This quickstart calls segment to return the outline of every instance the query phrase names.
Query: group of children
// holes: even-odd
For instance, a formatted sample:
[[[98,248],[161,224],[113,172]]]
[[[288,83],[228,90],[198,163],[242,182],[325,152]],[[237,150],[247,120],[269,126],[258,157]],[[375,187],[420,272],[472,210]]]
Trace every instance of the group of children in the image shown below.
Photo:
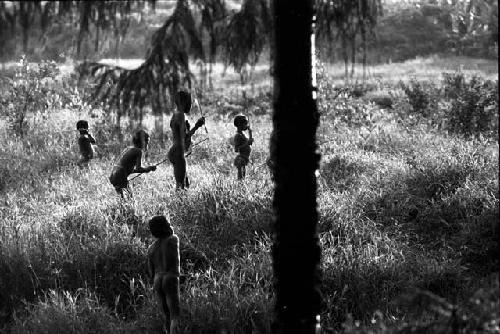
[[[149,222],[149,228],[156,241],[148,248],[148,268],[153,281],[153,286],[165,317],[165,326],[169,328],[171,334],[176,333],[179,313],[179,279],[180,271],[179,240],[165,216],[155,216]],[[192,143],[191,138],[197,130],[205,124],[205,117],[199,118],[192,129],[184,114],[189,114],[192,104],[191,95],[185,91],[179,91],[176,97],[176,109],[172,116],[170,123],[172,134],[172,145],[168,151],[167,158],[173,165],[176,189],[187,189],[190,184],[187,173],[186,154],[190,149]],[[147,173],[156,170],[156,165],[142,167],[142,155],[148,148],[150,137],[146,131],[138,130],[133,134],[132,141],[133,146],[125,148],[113,166],[109,180],[119,195],[124,199],[124,189],[132,197],[128,176],[133,173]],[[234,119],[234,125],[238,131],[231,140],[231,142],[237,155],[234,161],[238,180],[242,180],[245,176],[252,145],[254,141],[247,116],[237,115]],[[89,161],[95,156],[93,146],[97,143],[89,131],[88,121],[81,120],[76,123],[80,134],[78,141],[81,157],[78,163],[81,166],[88,166]],[[249,139],[245,136],[244,131],[248,131]]]
[[[187,189],[190,184],[187,172],[186,153],[190,151],[193,136],[196,131],[205,124],[205,117],[199,118],[192,129],[184,114],[189,114],[192,104],[191,95],[185,91],[179,91],[176,97],[176,109],[171,118],[170,125],[172,132],[172,144],[166,156],[173,166],[176,189]],[[113,167],[109,180],[119,195],[123,198],[125,190],[132,196],[128,180],[129,175],[135,173],[146,173],[157,170],[155,165],[142,167],[142,153],[148,149],[150,136],[145,130],[138,130],[133,134],[132,141],[133,146],[126,148],[122,153]],[[245,177],[253,140],[252,131],[247,117],[241,114],[234,117],[234,126],[238,129],[231,141],[237,155],[233,162],[237,170],[237,177],[239,181]],[[80,133],[78,141],[81,157],[78,164],[86,167],[94,155],[93,145],[97,142],[90,133],[87,120],[79,120],[77,124],[77,129]],[[248,131],[249,139],[245,136],[244,131]]]

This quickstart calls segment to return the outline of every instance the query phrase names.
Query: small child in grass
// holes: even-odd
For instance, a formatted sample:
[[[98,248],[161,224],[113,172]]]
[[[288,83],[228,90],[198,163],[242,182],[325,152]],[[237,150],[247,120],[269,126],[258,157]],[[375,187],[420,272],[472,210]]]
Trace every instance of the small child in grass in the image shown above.
[[[237,129],[237,132],[233,138],[234,151],[238,153],[234,161],[234,165],[237,169],[237,176],[238,180],[242,180],[246,174],[246,166],[249,162],[249,158],[251,150],[251,146],[253,143],[252,131],[249,125],[248,120],[246,116],[239,114],[234,119],[234,125]],[[242,131],[248,130],[249,134],[249,138],[248,139]]]
[[[171,334],[177,333],[178,320],[180,311],[179,285],[180,267],[179,238],[174,232],[166,216],[154,216],[149,222],[149,228],[152,235],[157,238],[153,244],[148,248],[148,267],[149,273],[153,280],[153,287],[156,295],[165,317],[165,328],[169,328]]]
[[[142,152],[147,150],[149,142],[149,134],[143,130],[137,130],[132,139],[133,146],[125,149],[122,153],[118,161],[114,166],[109,179],[111,183],[114,187],[118,194],[120,194],[123,199],[124,197],[123,190],[126,189],[131,197],[132,195],[128,181],[128,175],[135,173],[146,173],[157,170],[155,166],[142,167]]]
[[[94,156],[94,150],[93,145],[95,145],[96,141],[89,131],[89,126],[87,120],[79,120],[76,125],[78,131],[79,131],[80,135],[78,139],[78,144],[81,157],[77,164],[81,167],[88,167],[88,164]]]

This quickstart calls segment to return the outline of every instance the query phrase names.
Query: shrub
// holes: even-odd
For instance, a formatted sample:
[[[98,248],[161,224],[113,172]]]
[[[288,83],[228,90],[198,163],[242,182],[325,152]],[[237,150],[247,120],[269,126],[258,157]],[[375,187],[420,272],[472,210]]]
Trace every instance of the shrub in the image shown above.
[[[5,93],[0,98],[0,102],[3,107],[3,115],[7,118],[10,128],[13,133],[22,137],[26,134],[29,127],[28,116],[32,115],[35,122],[40,115],[45,120],[48,116],[47,111],[66,106],[73,106],[81,104],[81,99],[78,98],[79,94],[76,88],[72,90],[67,80],[58,81],[57,78],[60,73],[58,66],[54,61],[43,61],[35,66],[31,65],[25,56],[22,56],[15,71],[14,77],[8,79],[4,89]]]
[[[445,111],[447,118],[447,127],[450,131],[468,136],[481,134],[491,136],[498,132],[498,81],[494,82],[490,80],[486,80],[478,76],[473,76],[468,82],[465,78],[463,73],[458,72],[450,74],[444,73],[443,76],[444,95],[448,102],[448,107]]]
[[[439,90],[436,85],[430,82],[422,82],[412,78],[408,84],[400,81],[400,86],[405,93],[407,97],[408,101],[412,108],[412,112],[426,118],[432,117],[437,109],[439,96]]]
[[[319,65],[317,78],[318,82],[318,95],[317,100],[318,110],[321,115],[333,118],[333,124],[344,124],[350,126],[361,126],[370,124],[374,112],[374,108],[373,104],[367,104],[355,97],[365,94],[360,91],[360,85],[349,87],[335,87],[331,79],[327,74],[323,66]]]

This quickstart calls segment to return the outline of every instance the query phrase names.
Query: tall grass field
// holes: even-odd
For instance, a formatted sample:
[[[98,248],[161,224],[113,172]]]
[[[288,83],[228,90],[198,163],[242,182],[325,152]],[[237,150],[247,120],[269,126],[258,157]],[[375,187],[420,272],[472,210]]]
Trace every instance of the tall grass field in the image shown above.
[[[135,199],[122,202],[107,179],[120,152],[128,145],[137,122],[122,119],[122,142],[116,134],[114,117],[88,105],[82,87],[70,80],[71,72],[55,75],[51,79],[31,77],[24,63],[25,72],[2,82],[2,109],[0,125],[0,331],[10,333],[159,333],[163,323],[146,268],[146,249],[154,241],[147,228],[147,220],[157,214],[168,215],[180,240],[181,270],[181,333],[270,333],[273,314],[273,278],[271,253],[273,212],[272,208],[273,184],[266,163],[272,123],[271,81],[266,67],[256,69],[252,83],[241,85],[237,74],[215,74],[213,90],[205,90],[201,99],[208,133],[201,128],[192,139],[196,144],[187,160],[191,189],[176,192],[172,166],[168,163],[131,181]],[[322,333],[500,333],[498,257],[499,231],[498,65],[483,60],[430,58],[371,68],[365,83],[359,78],[348,84],[339,79],[344,69],[340,66],[323,66],[318,70],[320,126],[316,135],[322,163],[317,178],[323,302],[321,321]],[[255,139],[245,181],[238,183],[233,162],[235,154],[229,140],[236,131],[231,120],[238,111],[249,115]],[[78,168],[76,120],[87,119],[97,140],[97,155],[88,168]],[[152,115],[145,117],[141,125],[153,135],[143,164],[149,165],[164,160],[170,143],[169,114],[163,118],[166,141],[161,144]],[[27,104],[18,94],[32,94],[24,89],[38,80],[58,87],[35,96],[40,103]],[[189,116],[193,123],[200,115],[195,107]],[[26,104],[25,118],[18,120]]]

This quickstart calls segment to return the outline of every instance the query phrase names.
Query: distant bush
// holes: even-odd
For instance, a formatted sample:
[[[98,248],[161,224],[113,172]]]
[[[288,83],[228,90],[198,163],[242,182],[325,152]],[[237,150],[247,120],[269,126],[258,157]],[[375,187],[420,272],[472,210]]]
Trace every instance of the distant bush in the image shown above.
[[[447,128],[454,133],[459,133],[467,136],[480,134],[493,135],[497,133],[498,127],[498,81],[485,80],[484,78],[478,76],[474,76],[467,81],[463,73],[458,72],[454,73],[443,73],[444,98],[448,101],[448,108],[445,110],[447,122]]]
[[[437,86],[433,83],[429,82],[421,82],[414,78],[412,78],[408,83],[400,82],[400,86],[405,93],[407,97],[408,101],[412,108],[413,113],[426,118],[434,116],[435,111],[437,110],[439,97],[439,90]]]
[[[393,107],[393,98],[390,93],[386,93],[380,92],[378,93],[372,93],[367,95],[367,99],[371,102],[375,103],[375,104],[384,109],[392,109]]]
[[[336,87],[321,64],[318,67],[317,79],[318,81],[318,93],[317,100],[318,110],[321,115],[333,118],[333,122],[337,124],[340,123],[352,126],[361,126],[370,124],[374,108],[372,104],[367,104],[357,98],[366,93],[370,88],[357,85],[345,87]]]
[[[28,116],[32,115],[35,122],[39,119],[39,115],[43,119],[48,118],[48,111],[68,106],[72,107],[82,105],[77,88],[72,89],[72,84],[66,79],[59,79],[60,71],[58,65],[53,61],[43,61],[36,65],[30,64],[24,55],[20,59],[13,78],[7,78],[4,87],[3,92],[0,96],[0,105],[2,105],[2,116],[6,117],[11,129],[13,133],[22,137],[26,134],[29,127]]]
[[[58,73],[58,69],[55,63],[49,62],[43,62],[35,68],[31,67],[25,56],[22,56],[19,62],[19,66],[15,72],[14,78],[8,80],[5,91],[6,93],[2,95],[1,102],[4,115],[7,117],[11,130],[16,134],[22,136],[25,134],[28,128],[28,112],[43,113],[48,107],[50,101],[47,86],[43,83],[43,79],[48,78],[54,78]]]

